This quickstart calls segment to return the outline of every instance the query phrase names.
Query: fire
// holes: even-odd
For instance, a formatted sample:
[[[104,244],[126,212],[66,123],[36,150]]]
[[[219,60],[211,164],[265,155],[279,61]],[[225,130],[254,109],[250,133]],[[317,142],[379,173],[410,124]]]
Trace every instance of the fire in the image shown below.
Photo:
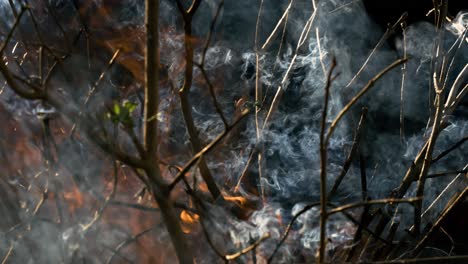
[[[234,196],[225,195],[224,200],[229,203],[233,206],[230,206],[231,210],[238,218],[243,219],[248,219],[248,218],[254,210],[258,209],[258,205],[254,200],[250,200],[242,196]]]
[[[227,201],[235,203],[240,206],[243,207],[245,207],[249,205],[249,201],[245,198],[241,196],[226,196],[223,198]]]
[[[84,206],[85,200],[84,194],[80,192],[76,186],[74,186],[71,190],[63,193],[63,196],[67,203],[68,204],[70,213],[76,212],[74,211],[78,208],[80,208]]]
[[[187,234],[190,233],[195,230],[196,227],[199,220],[199,215],[192,213],[189,212],[185,210],[183,210],[180,215],[180,218],[182,222],[182,231]]]

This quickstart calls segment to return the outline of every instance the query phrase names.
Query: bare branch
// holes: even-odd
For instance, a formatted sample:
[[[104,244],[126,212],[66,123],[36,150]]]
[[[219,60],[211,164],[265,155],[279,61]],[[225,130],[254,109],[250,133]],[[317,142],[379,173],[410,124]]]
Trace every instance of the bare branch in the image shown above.
[[[327,210],[327,191],[326,187],[327,173],[327,154],[328,142],[325,135],[326,125],[326,121],[328,109],[330,90],[331,85],[332,81],[332,77],[333,71],[336,66],[336,61],[334,57],[327,76],[325,88],[324,103],[321,121],[320,140],[320,242],[318,256],[318,263],[325,263],[326,237],[326,223],[328,215]]]
[[[108,264],[112,263],[113,258],[114,260],[115,255],[119,253],[120,249],[121,250],[132,243],[136,241],[141,237],[157,228],[159,226],[153,226],[153,227],[146,229],[143,231],[137,234],[132,236],[118,244],[113,251],[113,253],[108,259],[106,262]]]
[[[270,233],[266,233],[251,245],[247,247],[236,253],[228,255],[225,256],[226,260],[232,260],[236,259],[245,254],[253,250],[257,247],[265,240],[270,237]]]
[[[110,202],[115,196],[117,190],[118,180],[118,165],[116,160],[114,160],[113,163],[113,186],[110,194],[105,198],[104,203],[99,210],[100,211],[96,211],[94,216],[92,220],[87,224],[81,225],[82,231],[85,233],[101,218],[105,210],[109,204]]]
[[[437,78],[434,72],[434,81],[436,96],[435,100],[436,110],[432,129],[431,134],[428,140],[427,150],[426,151],[425,156],[419,176],[417,185],[416,196],[420,197],[424,197],[424,190],[426,178],[431,164],[432,158],[432,153],[439,133],[441,129],[441,123],[443,108],[442,100],[441,95],[442,90],[439,87]],[[422,205],[422,201],[416,203],[414,214],[414,224],[415,228],[414,230],[415,234],[419,234],[420,230],[421,217]]]
[[[331,137],[331,136],[335,129],[338,123],[342,118],[359,99],[365,94],[374,86],[376,82],[388,72],[397,66],[401,64],[406,62],[408,59],[406,58],[402,58],[397,60],[385,68],[380,72],[373,77],[361,90],[356,96],[352,98],[350,102],[344,107],[333,121],[328,130],[327,137],[327,142]]]
[[[343,179],[347,173],[351,165],[352,161],[353,158],[358,148],[362,130],[364,126],[364,122],[367,115],[368,109],[363,107],[362,111],[361,116],[356,133],[353,140],[353,144],[346,160],[341,171],[339,176],[337,177],[333,186],[331,190],[328,195],[330,199],[335,195],[337,190]]]
[[[45,97],[42,93],[38,93],[37,91],[29,91],[25,90],[14,81],[14,77],[7,67],[4,63],[0,61],[0,71],[3,75],[10,88],[14,90],[17,94],[24,98],[31,100],[42,99]]]
[[[460,146],[464,144],[464,142],[468,140],[468,136],[466,136],[457,142],[452,146],[446,150],[442,152],[436,157],[432,159],[431,163],[435,163],[437,161],[441,159],[447,155],[451,152],[455,150],[460,147]]]
[[[185,175],[196,162],[200,159],[208,152],[212,149],[228,134],[230,130],[234,127],[243,119],[249,114],[249,111],[244,111],[244,113],[230,126],[215,139],[209,144],[201,150],[195,155],[187,162],[176,176],[172,183],[169,186],[169,190],[172,190],[175,186]]]
[[[378,49],[385,44],[387,40],[395,31],[400,25],[403,21],[405,21],[408,15],[407,13],[404,13],[393,25],[388,28],[382,37],[371,52],[361,67],[358,71],[353,77],[350,81],[345,87],[350,87],[368,65],[369,62]]]
[[[7,251],[5,256],[3,258],[1,264],[6,264],[8,260],[8,259],[13,251],[13,244],[11,244]]]
[[[309,204],[305,206],[304,207],[304,208],[294,215],[287,226],[280,240],[276,246],[274,250],[270,256],[267,261],[267,263],[271,263],[273,259],[277,252],[284,242],[288,236],[291,229],[297,218],[312,208],[320,205],[321,204],[320,202],[316,202],[316,203]]]
[[[351,209],[368,205],[377,204],[384,204],[405,203],[414,203],[422,200],[422,198],[418,197],[414,198],[402,199],[397,199],[391,198],[374,200],[359,202],[342,206],[332,209],[328,211],[328,215],[334,214],[337,213]]]
[[[4,42],[0,48],[0,55],[3,55],[3,53],[8,45],[13,35],[13,34],[18,26],[21,19],[26,10],[28,10],[28,7],[22,7],[20,12],[18,16],[17,15],[14,23],[12,27],[8,33],[6,38]]]
[[[456,197],[447,207],[442,213],[437,220],[431,227],[430,229],[423,237],[418,243],[415,247],[413,251],[412,250],[413,255],[417,255],[424,247],[434,232],[434,231],[438,230],[441,225],[443,221],[452,210],[461,202],[465,199],[466,195],[468,192],[468,187],[467,187],[458,195]]]
[[[274,36],[278,30],[280,25],[281,25],[284,20],[287,20],[288,15],[294,1],[295,0],[291,0],[285,11],[284,11],[282,16],[278,21],[275,27],[265,42],[262,46],[261,49],[265,49],[271,41]]]
[[[181,103],[181,107],[185,123],[190,139],[193,151],[198,152],[203,148],[199,138],[197,129],[194,122],[192,111],[192,107],[190,103],[189,96],[193,80],[194,52],[192,30],[192,17],[201,2],[200,0],[194,0],[188,12],[185,12],[181,3],[177,1],[178,8],[182,14],[184,22],[184,29],[185,37],[184,41],[185,51],[185,68],[184,81],[179,93]],[[214,199],[216,199],[221,196],[221,192],[218,187],[210,171],[204,158],[202,156],[199,165],[200,173],[207,185],[210,192]]]

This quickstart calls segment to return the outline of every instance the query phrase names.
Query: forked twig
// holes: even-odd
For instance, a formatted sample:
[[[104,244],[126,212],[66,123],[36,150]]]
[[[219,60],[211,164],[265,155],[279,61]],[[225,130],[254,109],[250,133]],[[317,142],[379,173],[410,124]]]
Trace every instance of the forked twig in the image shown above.
[[[333,79],[332,75],[334,70],[336,66],[336,62],[335,58],[333,58],[327,77],[326,85],[325,86],[324,103],[321,121],[320,138],[320,242],[318,256],[318,263],[322,264],[325,260],[326,240],[326,223],[328,215],[327,208],[327,189],[326,185],[327,177],[327,157],[328,141],[325,134],[326,128],[326,123],[329,101],[330,89]]]
[[[189,96],[193,81],[194,51],[194,40],[192,32],[192,19],[202,0],[194,0],[188,10],[185,10],[180,0],[177,0],[177,5],[184,21],[184,38],[185,60],[185,67],[183,84],[179,91],[179,93],[181,108],[187,131],[189,135],[192,148],[195,153],[199,152],[202,148],[202,144],[199,137],[199,133],[195,124],[192,111],[192,107]],[[221,192],[203,156],[200,161],[199,166],[200,173],[214,199],[216,199],[221,196]]]
[[[239,118],[215,139],[212,142],[202,149],[196,154],[185,164],[181,170],[175,177],[171,184],[169,186],[169,190],[172,190],[178,182],[182,179],[192,166],[208,152],[216,146],[230,131],[233,127],[234,127],[250,113],[247,109]]]
[[[424,247],[434,232],[435,231],[439,228],[450,212],[460,203],[465,199],[466,195],[468,192],[468,187],[467,187],[457,196],[456,197],[449,205],[439,217],[436,222],[432,225],[430,229],[417,244],[413,250],[412,251],[412,255],[415,256],[419,254],[419,253]]]

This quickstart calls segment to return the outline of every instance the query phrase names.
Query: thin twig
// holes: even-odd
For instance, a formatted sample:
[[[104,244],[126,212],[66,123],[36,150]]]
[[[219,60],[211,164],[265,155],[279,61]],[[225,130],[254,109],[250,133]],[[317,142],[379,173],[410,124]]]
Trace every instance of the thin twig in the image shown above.
[[[306,212],[312,208],[320,205],[322,203],[318,202],[314,202],[316,203],[309,204],[307,205],[293,216],[286,228],[280,240],[277,244],[275,248],[270,256],[267,261],[267,263],[271,263],[274,257],[279,249],[287,238],[291,229],[293,225],[297,219],[299,217]]]
[[[202,228],[203,233],[208,243],[212,249],[218,257],[224,260],[226,260],[226,258],[224,254],[220,252],[214,244],[214,243],[211,239],[207,229],[204,223],[203,219],[200,219],[200,224]]]
[[[3,258],[1,264],[6,264],[12,252],[14,247],[13,248],[13,244],[11,244],[7,252],[6,251],[6,255]]]
[[[347,173],[351,165],[352,161],[353,158],[358,148],[361,135],[364,126],[364,122],[366,118],[368,110],[368,108],[363,108],[362,111],[359,123],[354,137],[352,146],[350,151],[341,171],[339,176],[337,177],[333,186],[331,190],[328,195],[330,199],[335,195],[337,191],[339,186]]]
[[[327,210],[327,191],[326,187],[327,175],[327,154],[328,142],[325,134],[326,128],[326,123],[329,101],[330,92],[330,88],[332,83],[332,77],[333,71],[336,66],[336,61],[334,57],[327,76],[327,81],[325,86],[324,103],[321,122],[320,139],[320,240],[318,256],[318,263],[325,263],[326,239],[326,223],[328,215]]]
[[[295,214],[288,224],[280,240],[276,246],[274,250],[268,259],[266,263],[271,263],[275,255],[284,242],[287,238],[295,221],[303,214],[309,210],[315,207],[320,206],[320,202],[316,202],[308,204],[305,207]],[[361,223],[345,211],[339,211],[353,223],[364,230],[377,239],[386,244],[390,244],[386,240],[380,237],[367,227],[365,224]],[[328,206],[334,208],[339,208],[335,205],[328,202]]]
[[[437,161],[441,159],[447,155],[461,146],[464,142],[468,140],[468,136],[466,136],[460,140],[453,145],[449,148],[446,150],[442,152],[436,157],[432,159],[431,163],[435,163]]]
[[[150,207],[138,204],[135,204],[121,201],[111,200],[109,201],[109,205],[114,206],[119,206],[126,207],[138,210],[152,212],[158,212],[161,210],[158,208]]]
[[[368,226],[372,219],[371,219],[369,211],[370,207],[371,206],[365,206],[363,212],[362,210],[360,221],[361,224],[358,228],[354,235],[353,242],[351,247],[347,254],[346,261],[349,262],[353,257],[356,250],[360,244],[361,244],[363,227]]]
[[[452,171],[442,172],[429,174],[428,173],[427,178],[437,178],[439,177],[452,175],[457,174],[464,174],[468,173],[468,169],[464,169],[462,170],[456,171]]]
[[[18,26],[25,11],[29,9],[28,7],[23,6],[18,16],[16,16],[14,23],[11,29],[10,29],[4,42],[0,48],[0,55],[2,55],[9,43],[12,37],[15,30]]]
[[[448,255],[451,256],[453,251],[455,248],[455,243],[451,235],[442,227],[440,227],[440,231],[449,239],[451,243],[451,247],[449,252]]]
[[[414,256],[418,255],[420,251],[424,248],[429,239],[432,235],[441,225],[451,211],[460,203],[465,199],[466,195],[468,192],[468,187],[467,187],[455,198],[438,218],[436,222],[432,225],[430,229],[417,244],[412,252],[413,256]]]
[[[205,64],[206,56],[217,21],[222,9],[224,6],[224,0],[222,0],[218,6],[214,17],[211,23],[209,32],[206,39],[204,48],[203,48],[201,60],[199,64],[196,64],[199,68],[208,86],[210,94],[212,98],[215,109],[218,113],[226,129],[228,123],[224,115],[221,107],[218,101],[212,84],[205,69]]]
[[[319,54],[319,58],[323,72],[324,75],[326,75],[326,70],[324,60],[323,61],[324,55],[321,46],[320,36],[319,27],[316,27],[316,32],[315,30],[316,35],[317,49],[318,47]]]
[[[328,211],[328,215],[330,215],[351,209],[368,205],[377,204],[384,204],[405,203],[414,203],[422,200],[422,198],[418,197],[415,198],[400,199],[396,199],[392,198],[373,200],[360,202],[349,204],[332,209]]]
[[[43,99],[44,95],[34,90],[33,91],[29,91],[25,90],[15,82],[15,79],[12,73],[10,72],[5,63],[0,61],[0,71],[3,75],[10,88],[16,93],[20,96],[27,99],[34,100],[39,99]]]
[[[193,152],[198,153],[202,148],[202,144],[200,140],[198,131],[195,125],[192,110],[192,106],[189,99],[190,91],[192,87],[193,77],[194,55],[194,39],[192,33],[192,20],[193,16],[201,2],[201,0],[193,0],[192,4],[186,12],[180,0],[178,0],[177,5],[184,21],[184,30],[185,66],[184,79],[183,84],[179,91],[179,94],[182,112],[186,127],[190,140],[192,146]],[[216,199],[222,195],[212,175],[204,157],[202,157],[199,166],[200,173],[214,199]]]
[[[360,152],[359,155],[360,172],[361,184],[362,200],[364,201],[368,201],[367,182],[366,166],[364,154]]]
[[[243,249],[236,253],[228,255],[225,256],[226,260],[234,260],[247,253],[259,246],[263,241],[270,237],[270,233],[266,233],[251,245]]]
[[[436,95],[435,101],[436,109],[433,125],[432,129],[431,134],[428,140],[428,144],[424,159],[422,165],[421,171],[419,175],[417,185],[416,196],[420,197],[424,197],[424,190],[426,178],[430,167],[432,158],[432,154],[437,138],[441,129],[441,122],[443,107],[441,95],[442,91],[439,87],[438,81],[436,77],[437,76],[434,72],[434,87]],[[414,215],[414,230],[415,234],[419,234],[420,230],[421,218],[422,204],[422,200],[415,204]]]
[[[118,165],[116,160],[114,160],[113,169],[113,186],[110,194],[105,198],[104,203],[99,210],[98,212],[97,210],[93,218],[89,223],[82,225],[81,226],[83,232],[86,233],[102,216],[109,203],[115,196],[117,190],[118,180]]]
[[[378,49],[384,45],[389,37],[393,34],[398,26],[404,21],[405,21],[408,15],[407,13],[404,13],[393,25],[389,27],[376,45],[371,52],[363,64],[358,71],[349,82],[345,87],[347,88],[348,87],[352,85],[356,79],[360,76],[363,71],[368,65],[369,62]]]
[[[422,213],[421,217],[424,217],[435,205],[447,192],[452,186],[456,186],[458,184],[456,184],[459,180],[463,180],[463,177],[465,173],[460,173],[450,181],[447,185],[438,195],[431,203],[426,210]],[[463,169],[463,171],[464,171],[468,170],[468,165],[467,163]]]
[[[361,90],[356,96],[352,98],[350,102],[344,107],[333,121],[330,126],[328,130],[327,137],[327,142],[336,128],[336,127],[338,123],[342,118],[358,100],[372,88],[378,80],[382,77],[388,72],[397,66],[401,64],[406,62],[408,59],[406,58],[402,58],[397,60],[385,68],[373,77]]]
[[[289,74],[295,64],[300,48],[302,47],[307,39],[314,21],[317,15],[317,9],[314,3],[314,10],[306,23],[303,28],[296,47],[295,52],[292,58],[288,68],[283,76],[281,83],[278,87],[269,109],[265,118],[263,122],[262,129],[263,131],[267,128],[274,111],[277,109],[280,100],[284,91],[286,82],[289,76]],[[312,2],[315,3],[315,1]]]
[[[244,111],[242,115],[231,125],[215,139],[209,144],[192,157],[183,167],[179,173],[176,176],[173,181],[169,186],[169,190],[172,190],[178,182],[182,179],[192,166],[208,152],[216,146],[229,132],[235,126],[248,115],[249,111],[247,110],[245,111]]]
[[[106,262],[108,264],[110,264],[115,256],[121,250],[125,247],[138,240],[139,238],[153,230],[157,228],[159,226],[153,226],[153,227],[146,229],[143,231],[137,234],[132,236],[118,244],[115,248],[116,249],[112,250],[113,254],[110,256]]]
[[[255,125],[257,148],[258,150],[256,154],[257,155],[258,173],[258,186],[261,199],[264,201],[265,199],[263,180],[262,181],[264,171],[263,160],[264,145],[262,143],[262,133],[261,118],[260,114],[262,107],[260,103],[263,99],[263,88],[261,84],[261,71],[260,58],[259,37],[259,33],[262,14],[264,2],[264,0],[260,0],[260,4],[256,22],[254,43],[256,63],[255,74]]]
[[[401,143],[403,143],[405,139],[405,134],[404,113],[404,98],[405,84],[407,72],[407,63],[403,63],[402,66],[401,70],[402,74],[401,78],[400,99],[400,139]],[[406,20],[402,20],[400,25],[402,30],[403,42],[403,57],[406,58],[407,56],[407,41],[406,24]]]
[[[249,152],[251,152],[242,172],[241,175],[238,180],[237,183],[234,188],[234,192],[236,193],[239,191],[243,180],[247,174],[253,159],[256,153],[256,149],[254,148]]]
[[[90,99],[96,91],[96,90],[104,78],[106,74],[111,68],[114,64],[120,53],[120,49],[117,49],[107,64],[105,69],[103,70],[98,78],[89,91],[85,100],[85,105],[87,105]]]
[[[295,0],[291,0],[289,4],[283,13],[282,17],[279,19],[275,27],[268,37],[264,43],[261,48],[263,50],[267,47],[278,30],[280,25],[282,24],[283,20],[287,20],[288,15],[294,1]]]

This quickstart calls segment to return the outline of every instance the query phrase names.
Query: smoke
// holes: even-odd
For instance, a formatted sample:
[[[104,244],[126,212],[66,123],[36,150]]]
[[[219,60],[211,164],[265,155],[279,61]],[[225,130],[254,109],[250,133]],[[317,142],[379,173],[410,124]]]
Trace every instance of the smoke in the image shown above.
[[[259,263],[265,262],[282,237],[285,227],[304,206],[319,201],[320,168],[319,141],[326,74],[334,57],[337,62],[337,76],[332,83],[327,126],[368,81],[389,64],[406,54],[409,58],[404,71],[398,66],[377,81],[371,91],[362,97],[338,126],[328,145],[327,184],[330,190],[341,171],[352,146],[362,107],[369,110],[359,148],[365,163],[368,196],[373,199],[386,198],[399,184],[430,133],[427,122],[431,114],[431,76],[436,26],[427,22],[412,23],[373,51],[385,32],[368,15],[361,1],[349,0],[318,1],[315,12],[311,1],[299,0],[288,2],[279,1],[262,1],[262,7],[251,1],[226,1],[206,52],[205,65],[209,81],[214,85],[217,99],[228,122],[235,121],[242,109],[260,107],[259,119],[262,129],[258,138],[255,116],[250,114],[206,159],[218,184],[228,193],[246,171],[247,180],[242,181],[240,192],[258,205],[245,219],[236,218],[232,212],[219,204],[206,204],[207,214],[202,221],[219,251],[233,253],[246,247],[266,234],[270,235],[256,250]],[[42,158],[23,172],[10,172],[9,179],[21,178],[29,186],[22,191],[17,183],[10,183],[8,188],[15,189],[21,204],[17,210],[24,227],[11,232],[1,226],[0,253],[4,253],[13,244],[15,261],[25,263],[72,262],[80,258],[96,264],[118,253],[112,252],[120,242],[150,226],[154,226],[148,238],[167,260],[174,256],[165,244],[170,240],[156,213],[132,213],[109,206],[101,222],[86,232],[82,227],[93,220],[93,216],[112,189],[112,164],[108,157],[96,150],[88,140],[70,138],[58,129],[63,123],[51,119],[55,124],[57,167],[52,168]],[[125,36],[127,30],[143,33],[144,10],[143,1],[124,0],[110,8],[105,1],[49,1],[49,7],[34,4],[33,13],[42,14],[39,24],[47,43],[79,35],[79,23],[89,23],[88,33],[98,39],[89,47],[83,37],[77,37],[77,49],[64,61],[63,70],[50,79],[50,87],[74,109],[80,109],[111,57],[108,52],[113,30]],[[184,36],[181,19],[174,1],[161,1],[161,102],[159,115],[161,138],[159,153],[165,163],[181,166],[192,156],[190,142],[181,112],[177,88],[181,86],[184,78]],[[85,109],[95,117],[103,116],[118,99],[127,96],[137,106],[133,116],[137,125],[144,121],[136,118],[141,109],[141,68],[136,67],[143,61],[142,38],[127,38],[124,43],[135,49],[123,50],[119,69],[107,73]],[[287,238],[275,257],[276,262],[313,261],[319,242],[319,207],[313,207],[296,219]],[[29,154],[46,149],[39,139],[46,134],[37,115],[56,111],[42,102],[22,100],[7,87],[0,92],[0,104],[10,113],[23,132],[21,137],[31,144]],[[194,67],[194,81],[190,94],[193,114],[200,138],[205,146],[225,129],[209,93],[207,81],[198,67]],[[447,52],[451,61],[446,86],[450,87],[468,59],[466,35],[467,13],[460,13],[444,29],[445,36],[441,49]],[[428,179],[423,206],[427,216],[425,223],[432,222],[443,209],[451,195],[466,187],[466,178],[453,174]],[[467,105],[465,100],[451,118],[435,144],[435,157],[468,134]],[[201,61],[209,26],[218,6],[218,1],[203,1],[194,18],[195,62]],[[361,201],[360,164],[356,157],[331,202],[339,205]],[[335,214],[328,219],[329,252],[352,243],[356,226],[343,214]],[[466,143],[432,165],[429,174],[465,169],[468,149]],[[60,221],[47,219],[52,215],[59,215],[58,206],[46,201],[38,213],[33,213],[46,187],[53,193],[72,193],[74,186],[85,195],[79,199],[70,194],[71,205],[64,205]],[[136,202],[133,196],[141,187],[130,170],[119,168],[118,199]],[[12,43],[4,59],[15,73],[20,74],[22,69],[14,61],[27,52],[30,46]],[[216,259],[200,233],[187,235],[204,242],[193,242],[201,263],[209,263]],[[14,19],[6,1],[0,1],[2,42]],[[413,207],[399,206],[397,218],[406,229],[412,225]],[[14,35],[14,42],[27,41],[33,26],[28,18],[20,27],[23,31]],[[38,55],[28,55],[23,68],[27,72],[35,72]],[[251,154],[261,148],[263,152],[260,171],[256,154],[247,169]],[[266,116],[279,90],[281,95],[270,119]],[[267,41],[285,10],[289,10],[278,31]],[[149,253],[136,246],[123,256]],[[126,137],[121,144],[134,153],[138,152]],[[256,84],[262,89],[264,98],[258,102],[255,97]],[[143,205],[152,206],[145,195],[139,195]],[[123,75],[131,76],[130,84],[122,83]],[[47,178],[37,174],[48,174],[53,169],[58,173]],[[416,187],[412,186],[406,197],[414,196]],[[349,212],[358,219],[361,209]],[[95,48],[97,54],[89,54],[86,48]],[[135,261],[152,260],[148,258],[131,257]],[[57,28],[57,24],[65,26],[65,34]],[[406,235],[402,227],[397,236]],[[80,20],[77,12],[86,13]],[[54,201],[67,201],[65,196]],[[109,131],[114,125],[105,123]],[[240,258],[248,262],[249,255]],[[203,181],[195,171],[196,179]]]

